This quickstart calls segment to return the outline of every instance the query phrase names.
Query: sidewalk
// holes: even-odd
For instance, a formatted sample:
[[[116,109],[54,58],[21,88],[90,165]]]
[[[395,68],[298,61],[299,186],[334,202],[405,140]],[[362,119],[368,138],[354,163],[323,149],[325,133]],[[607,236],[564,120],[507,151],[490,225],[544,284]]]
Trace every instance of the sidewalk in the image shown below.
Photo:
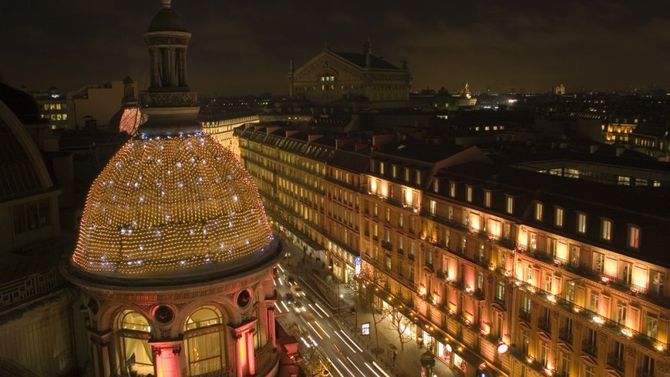
[[[375,328],[370,309],[361,306],[356,298],[356,294],[348,284],[338,283],[333,285],[332,289],[334,293],[339,291],[342,296],[342,306],[349,308],[355,308],[355,314],[348,310],[336,314],[339,323],[345,328],[349,330],[349,334],[356,338],[360,345],[366,348],[371,355],[376,358],[378,363],[385,366],[389,370],[393,371],[396,377],[417,377],[421,375],[420,356],[427,350],[421,347],[413,340],[404,344],[404,349],[402,350],[396,333],[386,319],[377,325],[379,332],[379,350],[376,349]],[[332,276],[331,271],[322,264],[315,261],[308,257],[303,260],[303,250],[285,240],[284,247],[291,251],[291,256],[286,262],[291,273],[302,276],[307,282],[312,278],[306,274],[317,273],[321,279],[327,280],[327,276]],[[452,377],[457,376],[446,365],[436,358],[436,363],[433,373],[439,377]],[[370,336],[361,335],[361,324],[366,322],[370,323]],[[392,344],[398,350],[394,368],[392,364]]]

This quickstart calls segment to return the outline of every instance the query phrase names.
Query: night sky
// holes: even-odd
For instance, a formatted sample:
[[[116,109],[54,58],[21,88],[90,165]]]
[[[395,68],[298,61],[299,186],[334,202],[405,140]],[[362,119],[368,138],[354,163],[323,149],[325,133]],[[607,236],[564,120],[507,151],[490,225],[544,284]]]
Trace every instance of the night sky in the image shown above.
[[[190,86],[203,94],[237,95],[262,92],[285,93],[288,61],[293,58],[298,66],[322,49],[325,40],[333,50],[362,51],[363,41],[370,35],[375,53],[399,65],[402,59],[407,59],[414,79],[413,89],[445,87],[455,91],[468,81],[473,91],[521,89],[544,92],[562,81],[569,90],[593,89],[670,88],[670,4],[667,0],[645,1],[598,0],[580,1],[550,0],[518,1],[323,1],[309,0],[273,1],[173,0],[173,7],[180,14],[183,24],[194,34],[189,52]],[[159,6],[159,0],[20,0],[0,0],[0,39],[3,43],[0,71],[6,82],[32,89],[45,89],[52,85],[65,89],[132,76],[145,88],[147,82],[148,60],[142,35]]]

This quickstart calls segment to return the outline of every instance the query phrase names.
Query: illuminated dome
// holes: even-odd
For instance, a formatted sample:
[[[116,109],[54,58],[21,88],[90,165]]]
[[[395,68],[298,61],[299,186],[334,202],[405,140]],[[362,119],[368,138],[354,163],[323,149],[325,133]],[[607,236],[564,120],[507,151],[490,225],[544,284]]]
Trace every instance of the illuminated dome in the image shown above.
[[[177,271],[204,270],[211,265],[215,270],[262,252],[271,240],[271,232],[259,195],[250,175],[230,152],[206,134],[195,134],[190,136],[172,137],[138,138],[127,142],[108,164],[92,185],[81,221],[79,238],[72,260],[80,268],[89,272],[114,275],[148,276]]]

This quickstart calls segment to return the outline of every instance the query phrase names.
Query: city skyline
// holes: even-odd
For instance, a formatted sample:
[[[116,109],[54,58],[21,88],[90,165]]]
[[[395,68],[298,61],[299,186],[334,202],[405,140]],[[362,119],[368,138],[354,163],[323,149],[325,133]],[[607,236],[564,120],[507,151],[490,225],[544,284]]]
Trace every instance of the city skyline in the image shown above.
[[[204,95],[239,95],[262,92],[287,93],[286,75],[291,58],[300,67],[326,43],[337,51],[362,51],[364,41],[370,36],[374,53],[397,65],[407,59],[413,79],[413,90],[445,87],[453,92],[469,82],[474,91],[522,89],[533,92],[545,92],[562,82],[571,90],[612,90],[668,87],[665,46],[670,40],[670,20],[661,1],[649,1],[644,4],[630,4],[622,2],[564,2],[553,4],[525,2],[501,5],[457,2],[424,4],[412,7],[369,2],[352,12],[345,2],[337,4],[295,4],[290,8],[278,3],[231,4],[208,1],[180,5],[183,21],[195,35],[189,61],[194,73],[190,78],[191,85]],[[144,31],[143,17],[153,4],[125,1],[86,3],[78,0],[58,5],[39,1],[27,3],[5,3],[0,6],[1,13],[7,16],[5,31],[10,53],[0,67],[4,81],[36,91],[55,85],[68,91],[87,84],[104,82],[130,75],[138,82],[138,88],[143,89],[148,81],[146,53],[136,35]]]

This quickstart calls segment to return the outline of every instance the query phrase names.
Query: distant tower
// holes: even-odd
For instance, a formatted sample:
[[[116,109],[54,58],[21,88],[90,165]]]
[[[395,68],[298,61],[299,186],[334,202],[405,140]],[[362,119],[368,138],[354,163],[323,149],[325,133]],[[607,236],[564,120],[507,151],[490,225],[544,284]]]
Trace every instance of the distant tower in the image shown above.
[[[288,76],[289,86],[289,98],[293,98],[294,94],[294,76],[295,70],[294,65],[294,61],[291,59],[289,63],[289,72]]]
[[[367,40],[364,44],[365,65],[366,68],[370,68],[371,66],[372,52],[372,45],[370,37],[369,36]]]

